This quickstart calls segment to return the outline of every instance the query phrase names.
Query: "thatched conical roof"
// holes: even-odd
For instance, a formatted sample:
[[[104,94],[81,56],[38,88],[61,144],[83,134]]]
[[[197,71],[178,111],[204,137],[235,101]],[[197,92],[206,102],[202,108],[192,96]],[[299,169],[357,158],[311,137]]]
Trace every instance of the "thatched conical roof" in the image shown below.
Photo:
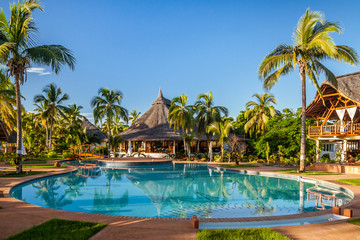
[[[169,125],[168,117],[169,109],[171,102],[169,99],[164,98],[160,88],[158,98],[153,102],[151,107],[134,123],[126,130],[119,134],[123,140],[141,141],[148,140],[181,140],[181,133],[175,133],[173,127]]]
[[[83,119],[82,124],[83,128],[86,128],[86,132],[91,135],[93,135],[100,139],[102,141],[107,141],[107,135],[101,131],[93,124],[86,118]]]
[[[338,85],[337,87],[330,83],[328,79],[324,80],[320,87],[323,95],[329,95],[338,93],[342,96],[350,100],[349,105],[353,104],[360,105],[360,72],[355,72],[349,74],[341,75],[336,77],[337,79]],[[325,98],[325,107],[321,99],[319,100],[317,92],[315,98],[309,105],[308,104],[306,113],[308,117],[315,117],[324,112],[326,108],[330,108],[331,106],[330,98]],[[338,119],[335,111],[329,119]]]

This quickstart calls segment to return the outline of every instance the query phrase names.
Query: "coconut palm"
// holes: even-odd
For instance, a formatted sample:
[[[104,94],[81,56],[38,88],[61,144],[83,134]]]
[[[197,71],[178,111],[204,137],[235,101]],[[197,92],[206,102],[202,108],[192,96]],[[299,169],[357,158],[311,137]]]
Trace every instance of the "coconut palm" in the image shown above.
[[[117,117],[121,118],[127,122],[128,120],[128,111],[120,105],[123,96],[121,92],[116,90],[112,90],[105,88],[100,88],[98,92],[99,96],[94,97],[91,103],[92,108],[93,106],[93,111],[95,122],[96,123],[103,120],[105,117],[107,122],[108,140],[108,145],[109,153],[110,155],[111,141],[111,124],[114,118]]]
[[[66,118],[64,114],[66,108],[62,105],[61,104],[65,101],[69,99],[69,98],[68,94],[64,93],[63,95],[61,88],[59,88],[54,84],[48,84],[43,90],[44,95],[36,95],[34,98],[34,102],[37,103],[45,104],[47,108],[44,114],[48,116],[49,120],[49,138],[48,149],[52,149],[52,136],[53,128],[56,118],[60,115]]]
[[[14,126],[14,124],[16,117],[16,112],[14,108],[16,104],[15,91],[15,89],[13,85],[7,77],[0,71],[0,118],[5,124],[8,130],[12,130]]]
[[[338,23],[329,22],[325,20],[323,15],[319,12],[310,11],[308,8],[305,14],[300,18],[293,36],[294,41],[293,45],[281,44],[268,54],[261,63],[259,69],[259,75],[264,81],[264,87],[269,90],[279,80],[280,76],[285,75],[293,70],[297,67],[299,72],[300,77],[302,84],[302,113],[301,136],[300,165],[300,171],[305,171],[306,135],[306,79],[312,81],[321,97],[322,95],[317,81],[320,74],[324,74],[333,85],[337,87],[337,80],[333,73],[320,62],[331,59],[348,63],[354,65],[358,63],[358,57],[355,51],[347,45],[335,45],[330,33],[340,33],[341,29]]]
[[[189,153],[185,139],[185,135],[192,131],[193,127],[193,122],[194,124],[193,117],[194,112],[192,106],[187,105],[187,96],[184,94],[182,95],[174,98],[171,102],[171,104],[169,110],[168,118],[170,126],[174,123],[174,131],[177,132],[181,128],[183,133],[182,135],[184,143],[184,147],[189,156]]]
[[[244,127],[245,133],[249,132],[250,135],[255,132],[256,134],[261,133],[262,135],[265,131],[265,126],[268,121],[271,117],[275,116],[276,111],[272,104],[277,104],[277,100],[275,99],[273,95],[265,93],[266,94],[255,94],[252,96],[256,98],[256,101],[251,101],[247,102],[246,107],[246,111],[244,116],[247,121]]]
[[[37,121],[37,123],[43,125],[41,126],[45,128],[45,134],[46,136],[45,141],[45,145],[47,149],[49,145],[48,141],[49,137],[49,131],[48,133],[49,125],[49,121],[50,117],[49,115],[49,111],[47,111],[48,107],[48,102],[45,100],[35,104],[33,105],[37,107],[34,110],[36,113],[35,117]]]
[[[221,147],[221,158],[223,162],[224,156],[224,145],[226,141],[232,127],[233,127],[231,118],[223,117],[221,120],[213,123],[209,126],[207,128],[207,133],[211,132],[215,134],[218,138],[218,141]]]
[[[221,115],[227,116],[228,114],[228,110],[226,107],[220,106],[214,106],[213,95],[211,91],[209,94],[200,94],[197,98],[197,100],[194,106],[197,113],[197,115],[195,119],[198,126],[198,131],[199,141],[203,133],[205,133],[207,138],[209,152],[208,155],[211,162],[212,151],[212,147],[210,139],[211,135],[206,130],[208,126],[217,121],[220,121],[222,116]]]
[[[130,115],[129,120],[131,120],[131,124],[135,123],[139,118],[141,116],[141,112],[137,112],[137,111],[135,108],[131,113],[130,111]]]
[[[16,4],[10,4],[10,18],[7,19],[3,10],[0,11],[0,61],[8,66],[8,75],[14,77],[16,92],[17,124],[17,159],[15,162],[17,166],[16,171],[22,172],[21,151],[22,126],[21,121],[21,101],[20,84],[23,84],[27,79],[27,69],[33,64],[50,66],[57,75],[63,65],[67,65],[72,69],[74,69],[75,59],[70,50],[60,45],[44,45],[36,46],[34,38],[34,34],[37,30],[32,14],[35,9],[43,10],[38,0],[21,0]]]

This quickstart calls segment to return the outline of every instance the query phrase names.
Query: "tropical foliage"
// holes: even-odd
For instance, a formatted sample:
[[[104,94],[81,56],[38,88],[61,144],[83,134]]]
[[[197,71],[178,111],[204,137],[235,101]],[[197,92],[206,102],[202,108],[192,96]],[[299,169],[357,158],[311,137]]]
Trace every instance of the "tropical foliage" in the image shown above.
[[[8,75],[14,78],[15,85],[17,117],[16,119],[17,139],[17,149],[18,157],[15,162],[17,166],[17,172],[22,172],[21,149],[22,135],[21,100],[20,85],[24,83],[27,79],[27,69],[33,64],[50,66],[53,71],[57,74],[63,65],[67,65],[74,70],[75,60],[70,50],[60,45],[44,45],[36,46],[34,33],[38,30],[32,16],[34,10],[38,9],[42,11],[42,8],[38,0],[26,0],[24,1],[19,1],[10,5],[10,17],[7,19],[4,12],[1,8],[0,15],[0,62],[4,64],[8,67]]]
[[[247,121],[244,127],[245,132],[249,132],[250,136],[254,133],[257,134],[261,133],[262,135],[265,131],[265,126],[268,121],[271,117],[275,116],[276,112],[275,108],[272,104],[276,105],[277,101],[273,95],[265,93],[266,94],[254,94],[253,97],[255,97],[258,102],[252,101],[247,102],[246,107],[246,111],[244,116]]]
[[[306,79],[309,79],[314,85],[321,97],[321,92],[318,83],[319,76],[322,74],[335,86],[337,86],[337,81],[335,75],[322,63],[330,59],[347,63],[354,65],[358,63],[358,57],[355,51],[351,47],[344,45],[335,45],[335,43],[330,35],[332,33],[341,33],[341,28],[338,23],[326,21],[323,15],[319,12],[311,11],[308,9],[300,19],[293,35],[294,40],[293,45],[281,44],[268,54],[261,63],[259,67],[259,75],[264,81],[264,87],[269,90],[277,83],[280,77],[291,72],[297,67],[302,84],[302,106],[301,139],[300,162],[300,171],[304,171],[305,167],[306,143]]]

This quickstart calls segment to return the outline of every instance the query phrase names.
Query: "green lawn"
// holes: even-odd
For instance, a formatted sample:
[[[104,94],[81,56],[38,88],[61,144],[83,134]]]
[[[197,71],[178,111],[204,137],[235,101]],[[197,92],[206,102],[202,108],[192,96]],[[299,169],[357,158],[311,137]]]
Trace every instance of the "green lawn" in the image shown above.
[[[47,160],[27,160],[22,162],[24,163],[22,164],[46,164],[47,162]],[[6,162],[6,164],[11,164],[10,162]]]
[[[360,186],[360,179],[339,179],[335,180],[337,181],[350,184],[358,186]]]
[[[26,176],[39,174],[44,173],[51,172],[53,171],[33,171],[29,172],[29,170],[26,174],[26,172],[21,172],[23,173],[18,174],[14,171],[0,171],[0,178],[3,177],[9,178],[16,177],[24,177]],[[10,173],[8,174],[4,175],[6,174],[3,173]]]
[[[243,168],[254,167],[258,167],[258,166],[250,164],[246,164],[234,165],[228,165],[222,164],[224,165],[218,165],[219,167],[234,168]]]
[[[38,165],[23,165],[23,168],[58,168],[53,165],[47,165],[42,164]],[[66,168],[66,166],[61,165],[60,168]]]
[[[305,175],[341,175],[341,173],[335,173],[331,172],[319,171],[309,170],[304,172],[298,173],[298,169],[287,169],[285,170],[276,170],[273,172],[278,172],[291,173]]]
[[[12,236],[7,239],[10,240],[45,240],[49,239],[56,240],[60,239],[75,240],[87,240],[98,232],[106,226],[106,224],[100,223],[85,222],[64,220],[58,219],[53,219],[41,224],[33,227],[18,234]]]
[[[357,225],[359,225],[360,227],[360,218],[355,218],[357,219],[353,219],[347,220],[347,222]]]
[[[202,230],[198,231],[197,236],[197,240],[219,240],[217,239],[226,240],[281,240],[288,240],[290,239],[268,228],[256,228],[254,229],[230,229],[208,230]]]

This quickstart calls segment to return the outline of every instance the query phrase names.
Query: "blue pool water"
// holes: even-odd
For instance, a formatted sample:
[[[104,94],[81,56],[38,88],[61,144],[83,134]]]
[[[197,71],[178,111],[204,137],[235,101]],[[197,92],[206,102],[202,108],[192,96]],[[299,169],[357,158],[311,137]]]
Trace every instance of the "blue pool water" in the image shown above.
[[[233,171],[220,171],[206,165],[188,164],[169,164],[155,166],[129,167],[117,169],[101,167],[97,167],[90,169],[80,169],[76,172],[68,174],[39,179],[19,185],[11,190],[11,196],[29,203],[45,207],[73,211],[96,213],[125,216],[183,218],[190,217],[195,214],[201,218],[259,217],[264,216],[286,215],[312,211],[330,207],[335,202],[341,205],[351,199],[347,194],[329,189],[328,195],[340,198],[336,201],[315,201],[313,196],[309,196],[306,190],[320,187],[310,183],[280,178],[243,174]],[[326,192],[328,188],[321,188],[322,192]]]

